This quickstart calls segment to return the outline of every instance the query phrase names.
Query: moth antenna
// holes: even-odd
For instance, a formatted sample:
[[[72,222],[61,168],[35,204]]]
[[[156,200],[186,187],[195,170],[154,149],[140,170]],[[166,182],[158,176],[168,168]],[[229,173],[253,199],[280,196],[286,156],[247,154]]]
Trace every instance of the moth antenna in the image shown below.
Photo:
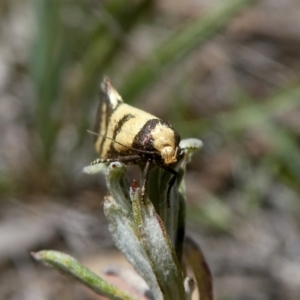
[[[128,149],[143,153],[152,154],[157,153],[155,154],[159,154],[159,152],[154,151],[150,151],[142,150],[131,147],[129,147],[111,138],[107,136],[101,135],[100,134],[90,130],[87,130],[87,132],[93,135],[100,136],[104,138],[106,138],[112,140],[113,142],[118,144]]]
[[[87,132],[93,135],[99,136],[101,135],[93,131],[89,130],[87,130]]]

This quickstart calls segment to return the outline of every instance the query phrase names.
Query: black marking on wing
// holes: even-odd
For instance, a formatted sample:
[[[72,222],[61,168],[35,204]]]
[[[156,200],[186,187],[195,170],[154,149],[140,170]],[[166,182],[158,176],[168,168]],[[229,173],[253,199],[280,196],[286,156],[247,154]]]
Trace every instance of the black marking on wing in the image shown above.
[[[121,132],[123,125],[132,118],[135,118],[135,116],[129,113],[130,114],[125,114],[119,121],[115,127],[114,130],[112,138],[115,139],[119,132]]]
[[[140,130],[135,137],[133,141],[132,147],[138,149],[150,151],[155,151],[155,149],[153,146],[153,141],[152,134],[151,134],[153,130],[157,125],[159,123],[163,123],[163,121],[159,119],[149,119],[145,124]]]
[[[126,122],[133,118],[135,118],[135,116],[129,113],[130,114],[126,114],[119,120],[114,129],[112,137],[113,141],[111,141],[110,147],[108,152],[107,155],[109,157],[114,157],[121,154],[115,150],[114,143],[114,139],[115,141],[117,136],[122,130],[122,128]],[[129,151],[125,151],[126,153]],[[127,146],[129,145],[124,145]]]

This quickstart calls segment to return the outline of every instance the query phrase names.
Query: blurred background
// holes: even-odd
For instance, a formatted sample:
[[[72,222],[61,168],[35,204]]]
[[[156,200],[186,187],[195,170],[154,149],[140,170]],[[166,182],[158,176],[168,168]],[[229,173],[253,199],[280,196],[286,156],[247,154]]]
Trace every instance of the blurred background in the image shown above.
[[[106,1],[84,0],[1,0],[0,9],[0,299],[86,299],[101,299],[74,282],[49,269],[34,263],[29,256],[30,250],[55,249],[69,253],[99,273],[103,264],[121,259],[114,249],[102,211],[103,198],[107,192],[103,177],[83,175],[82,168],[98,157],[93,148],[93,137],[85,130],[93,128],[98,101],[99,81],[107,74],[125,101],[169,121],[179,132],[182,138],[192,137],[199,138],[204,142],[204,149],[195,155],[186,175],[187,193],[187,231],[201,246],[214,276],[214,288],[216,299],[266,300],[300,300],[300,208],[299,204],[300,154],[300,4],[298,0],[213,0],[162,1],[148,0],[114,0]]]

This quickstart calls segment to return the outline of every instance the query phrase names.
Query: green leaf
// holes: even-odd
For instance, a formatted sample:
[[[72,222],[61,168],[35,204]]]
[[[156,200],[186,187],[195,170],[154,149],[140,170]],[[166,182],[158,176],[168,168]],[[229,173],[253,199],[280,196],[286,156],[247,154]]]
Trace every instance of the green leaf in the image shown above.
[[[49,250],[45,250],[31,254],[35,260],[39,261],[45,264],[53,267],[64,274],[69,276],[77,280],[90,288],[95,292],[100,295],[107,297],[113,300],[132,300],[136,299],[123,292],[113,285],[104,280],[100,277],[81,264],[76,260],[72,257],[68,255],[58,251]]]

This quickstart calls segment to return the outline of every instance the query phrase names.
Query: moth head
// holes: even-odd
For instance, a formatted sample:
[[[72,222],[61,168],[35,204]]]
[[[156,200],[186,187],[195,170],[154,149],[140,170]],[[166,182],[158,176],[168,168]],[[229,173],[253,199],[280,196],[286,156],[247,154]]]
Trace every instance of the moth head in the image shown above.
[[[175,163],[177,160],[179,137],[177,137],[176,133],[171,127],[166,124],[163,124],[159,123],[153,130],[151,134],[152,134],[154,148],[159,152],[162,158],[164,166],[165,165],[169,165]]]
[[[177,157],[178,147],[175,148],[171,146],[167,146],[167,145],[161,149],[160,153],[163,159],[165,165],[167,165],[175,163],[177,161]]]

